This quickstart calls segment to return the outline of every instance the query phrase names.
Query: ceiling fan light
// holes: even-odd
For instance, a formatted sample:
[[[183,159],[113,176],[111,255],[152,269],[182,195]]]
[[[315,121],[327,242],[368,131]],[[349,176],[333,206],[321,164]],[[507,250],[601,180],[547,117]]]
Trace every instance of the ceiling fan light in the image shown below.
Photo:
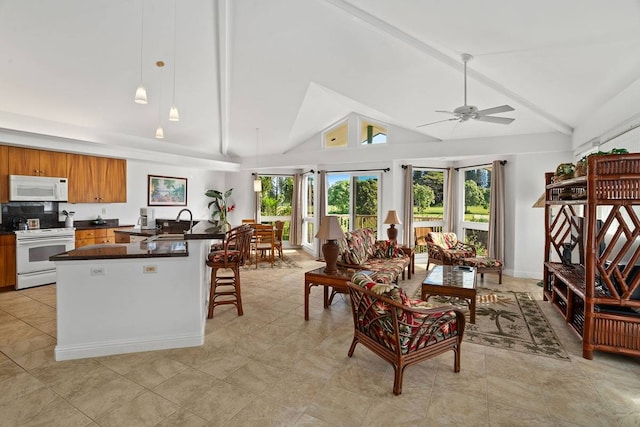
[[[179,113],[177,107],[174,105],[173,105],[170,110],[169,115],[169,121],[180,121]]]
[[[163,128],[159,126],[156,130],[155,137],[155,138],[159,139],[163,139],[164,137],[164,135]]]
[[[144,86],[141,85],[137,87],[135,95],[134,101],[139,104],[147,104],[147,94],[146,90]]]

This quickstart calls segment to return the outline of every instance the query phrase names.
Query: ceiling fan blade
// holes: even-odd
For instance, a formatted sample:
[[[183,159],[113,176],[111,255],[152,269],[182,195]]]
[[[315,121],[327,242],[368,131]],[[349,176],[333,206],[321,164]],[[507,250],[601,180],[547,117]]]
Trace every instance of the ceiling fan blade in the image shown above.
[[[500,113],[512,111],[515,109],[508,105],[503,105],[501,106],[495,107],[477,111],[477,115],[481,116]]]
[[[442,113],[455,114],[454,112],[450,111],[441,110],[437,110],[434,112]]]
[[[507,125],[514,121],[516,119],[512,118],[497,117],[491,116],[479,116],[475,118],[475,120],[488,122]]]
[[[459,119],[455,118],[449,118],[451,119],[446,119],[434,122],[423,124],[421,125],[416,126],[418,127],[422,127],[438,123],[449,121],[456,121]]]

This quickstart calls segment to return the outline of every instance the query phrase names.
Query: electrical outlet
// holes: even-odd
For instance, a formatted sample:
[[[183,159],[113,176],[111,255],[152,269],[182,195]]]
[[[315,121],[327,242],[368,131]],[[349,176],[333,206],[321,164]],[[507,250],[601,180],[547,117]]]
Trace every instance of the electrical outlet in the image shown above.
[[[104,267],[91,267],[90,270],[90,275],[93,276],[104,276],[105,274],[105,272]]]
[[[143,273],[148,274],[153,273],[157,273],[157,266],[155,265],[144,265],[143,268]]]
[[[102,215],[105,215],[106,213],[106,207],[103,207],[102,210]]]

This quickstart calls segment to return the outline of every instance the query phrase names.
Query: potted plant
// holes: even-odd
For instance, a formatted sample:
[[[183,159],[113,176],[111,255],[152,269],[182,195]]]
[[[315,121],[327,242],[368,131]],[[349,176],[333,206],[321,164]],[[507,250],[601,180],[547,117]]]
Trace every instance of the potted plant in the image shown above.
[[[587,158],[593,155],[597,155],[620,154],[628,154],[628,150],[623,148],[614,148],[608,152],[602,151],[595,152],[584,156],[577,162],[575,166],[574,177],[586,176],[587,172]]]
[[[230,228],[230,224],[227,219],[227,214],[235,209],[235,204],[231,204],[228,198],[232,195],[233,188],[223,192],[216,190],[207,190],[205,195],[214,199],[213,201],[209,202],[208,207],[212,209],[212,218],[211,222],[225,228]]]

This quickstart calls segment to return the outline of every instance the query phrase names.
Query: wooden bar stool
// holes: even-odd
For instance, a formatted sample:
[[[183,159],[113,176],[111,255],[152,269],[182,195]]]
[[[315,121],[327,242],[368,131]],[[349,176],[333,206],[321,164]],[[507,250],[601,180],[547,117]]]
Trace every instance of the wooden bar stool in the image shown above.
[[[210,252],[206,262],[207,266],[212,267],[211,276],[211,283],[208,314],[208,318],[212,318],[214,308],[219,305],[231,304],[235,305],[239,316],[243,315],[240,280],[240,266],[244,264],[249,257],[249,250],[253,229],[247,225],[243,225],[232,229],[226,233],[225,240],[221,248]],[[225,269],[232,269],[233,275],[225,275],[221,273]]]

